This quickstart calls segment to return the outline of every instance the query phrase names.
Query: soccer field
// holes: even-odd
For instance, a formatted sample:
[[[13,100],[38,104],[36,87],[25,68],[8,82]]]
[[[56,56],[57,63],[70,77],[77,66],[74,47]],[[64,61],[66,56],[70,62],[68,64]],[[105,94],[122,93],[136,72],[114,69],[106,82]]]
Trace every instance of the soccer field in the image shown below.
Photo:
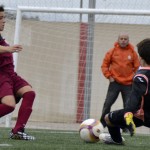
[[[150,144],[150,136],[138,134],[133,137],[131,137],[128,135],[123,135],[124,139],[125,137],[126,142],[125,146],[107,145],[101,142],[94,143],[92,144],[83,142],[80,138],[78,132],[74,132],[68,131],[68,132],[49,130],[35,130],[29,129],[27,130],[28,132],[36,137],[36,140],[34,141],[26,141],[14,140],[10,140],[8,137],[10,129],[8,128],[0,128],[0,150],[13,150],[11,149],[20,150],[136,150],[149,150]]]

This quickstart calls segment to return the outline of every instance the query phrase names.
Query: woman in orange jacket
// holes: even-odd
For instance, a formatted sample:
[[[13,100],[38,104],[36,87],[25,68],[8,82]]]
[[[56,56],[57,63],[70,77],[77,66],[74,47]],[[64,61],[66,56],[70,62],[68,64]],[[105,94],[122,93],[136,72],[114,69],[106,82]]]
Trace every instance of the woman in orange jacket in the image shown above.
[[[102,113],[100,120],[104,127],[106,127],[106,124],[104,120],[104,116],[110,112],[112,106],[116,100],[120,92],[123,100],[123,105],[125,108],[125,104],[130,95],[132,87],[132,80],[134,75],[138,68],[140,64],[139,61],[138,56],[134,48],[129,42],[129,36],[126,34],[123,33],[118,36],[118,41],[114,44],[114,48],[110,49],[106,54],[103,60],[102,66],[101,67],[103,75],[108,79],[109,79],[109,85],[106,97],[103,108]]]

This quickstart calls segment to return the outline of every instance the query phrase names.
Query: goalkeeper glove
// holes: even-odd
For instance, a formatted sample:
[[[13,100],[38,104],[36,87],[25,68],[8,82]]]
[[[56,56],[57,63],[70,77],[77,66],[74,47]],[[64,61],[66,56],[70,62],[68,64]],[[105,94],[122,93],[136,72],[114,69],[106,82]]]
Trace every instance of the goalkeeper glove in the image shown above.
[[[124,117],[126,124],[131,136],[133,136],[135,133],[136,127],[133,121],[133,114],[130,112],[126,112],[128,113],[125,113]]]

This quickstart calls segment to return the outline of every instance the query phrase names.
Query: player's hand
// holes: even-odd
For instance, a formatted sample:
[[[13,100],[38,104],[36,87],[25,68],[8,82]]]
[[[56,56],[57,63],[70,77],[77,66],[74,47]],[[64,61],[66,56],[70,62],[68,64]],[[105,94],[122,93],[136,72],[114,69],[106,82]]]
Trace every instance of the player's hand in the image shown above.
[[[18,44],[11,46],[8,47],[8,52],[14,53],[15,52],[20,52],[22,50],[22,46],[20,45],[16,45]]]
[[[127,114],[126,112],[124,116],[126,124],[131,136],[133,136],[135,134],[136,128],[136,127],[133,121],[133,114],[131,112],[127,112]]]
[[[109,77],[109,81],[112,82],[114,82],[115,81],[113,77]]]

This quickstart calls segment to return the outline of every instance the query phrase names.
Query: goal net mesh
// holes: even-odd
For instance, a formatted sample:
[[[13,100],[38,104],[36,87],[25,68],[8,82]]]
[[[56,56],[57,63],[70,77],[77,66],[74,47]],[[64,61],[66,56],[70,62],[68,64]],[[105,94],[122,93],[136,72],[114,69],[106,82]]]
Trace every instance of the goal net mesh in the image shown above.
[[[147,21],[150,17],[148,16],[107,15],[95,14],[95,21],[90,21],[91,15],[86,14],[60,13],[28,12],[22,12],[22,19],[19,43],[23,45],[23,51],[18,54],[17,73],[29,82],[32,86],[36,93],[36,97],[33,108],[32,114],[26,127],[38,128],[42,128],[75,130],[79,130],[79,125],[84,119],[91,118],[99,119],[100,117],[108,86],[108,81],[102,74],[100,67],[105,54],[111,47],[112,49],[114,43],[117,39],[119,32],[129,33],[130,41],[135,47],[138,42],[144,38],[149,37],[150,26]],[[4,36],[9,43],[13,45],[14,38],[16,17],[15,16],[16,12],[9,10],[7,15],[6,26],[4,33]],[[16,110],[11,115],[11,126],[16,120],[20,103],[16,106]],[[120,96],[116,102],[112,107],[112,110],[122,108],[122,100]]]

